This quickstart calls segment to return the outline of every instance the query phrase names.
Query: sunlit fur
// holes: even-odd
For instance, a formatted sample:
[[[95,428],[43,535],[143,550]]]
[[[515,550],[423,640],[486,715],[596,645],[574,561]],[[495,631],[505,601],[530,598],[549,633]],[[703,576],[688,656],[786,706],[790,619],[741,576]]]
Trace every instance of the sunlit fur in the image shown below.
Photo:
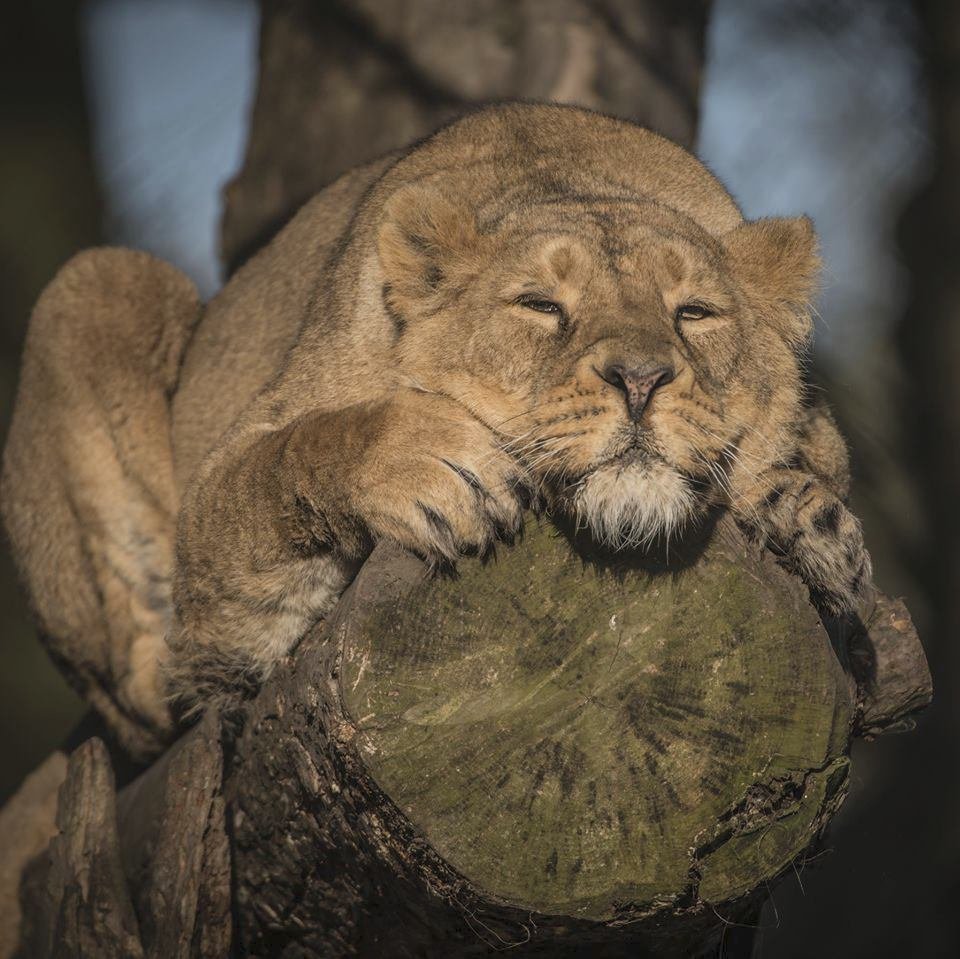
[[[55,658],[127,745],[146,752],[171,730],[166,694],[192,710],[266,676],[314,620],[327,614],[377,540],[389,539],[435,562],[485,551],[520,528],[524,487],[608,544],[624,549],[678,536],[713,504],[725,505],[744,528],[775,549],[830,610],[850,610],[871,573],[857,520],[844,508],[848,458],[828,412],[803,404],[802,363],[810,331],[809,302],[818,267],[812,226],[805,218],[746,221],[727,191],[693,155],[648,130],[585,110],[548,105],[504,104],[470,114],[410,149],[349,172],[316,197],[201,310],[191,284],[170,267],[131,251],[92,250],[67,264],[42,297],[31,324],[3,472],[3,513],[24,580]],[[632,370],[655,364],[673,370],[633,419],[609,364]],[[704,306],[700,320],[678,319],[678,306]],[[546,312],[530,308],[529,297],[558,304]]]
[[[817,266],[808,220],[744,225],[718,240],[678,211],[641,199],[609,201],[562,194],[545,198],[535,189],[525,203],[512,196],[507,210],[494,200],[473,219],[451,199],[423,190],[397,201],[381,247],[392,295],[426,269],[442,279],[417,302],[396,304],[413,315],[400,344],[402,367],[422,386],[454,397],[497,431],[554,509],[569,512],[603,542],[623,548],[673,536],[712,504],[749,498],[759,473],[793,454],[801,397],[801,357],[810,323],[802,307]],[[631,368],[660,363],[673,369],[674,379],[655,391],[640,422],[630,422],[623,392],[600,375],[611,362]],[[519,296],[531,293],[559,304],[562,315],[540,313],[517,303]],[[677,321],[677,308],[690,301],[709,306],[707,318]],[[421,239],[414,249],[408,243],[413,233]]]

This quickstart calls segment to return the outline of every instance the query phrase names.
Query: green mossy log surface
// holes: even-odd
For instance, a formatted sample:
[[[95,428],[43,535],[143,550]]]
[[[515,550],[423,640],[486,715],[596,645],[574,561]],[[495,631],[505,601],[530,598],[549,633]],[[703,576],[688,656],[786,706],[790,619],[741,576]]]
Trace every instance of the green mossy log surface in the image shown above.
[[[671,562],[647,567],[580,552],[549,523],[530,520],[520,546],[500,549],[494,560],[462,560],[456,576],[429,577],[419,560],[383,549],[362,570],[336,620],[335,634],[342,646],[340,685],[344,714],[356,731],[354,745],[373,779],[430,846],[474,887],[493,900],[540,914],[607,922],[677,909],[697,911],[744,896],[785,869],[808,846],[843,800],[848,772],[847,750],[854,709],[853,690],[801,585],[726,527]]]

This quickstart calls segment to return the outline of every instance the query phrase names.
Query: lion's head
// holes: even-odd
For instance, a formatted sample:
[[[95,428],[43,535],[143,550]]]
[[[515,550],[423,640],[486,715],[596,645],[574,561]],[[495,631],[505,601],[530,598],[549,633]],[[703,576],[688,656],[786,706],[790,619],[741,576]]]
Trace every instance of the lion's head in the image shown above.
[[[709,230],[695,216],[658,196],[624,188],[564,163],[516,165],[500,190],[477,199],[468,187],[457,194],[440,177],[405,185],[387,203],[377,241],[385,304],[398,329],[397,356],[403,372],[415,386],[453,396],[495,430],[551,499],[569,509],[602,540],[620,546],[670,534],[715,502],[744,493],[760,470],[790,456],[801,391],[801,358],[811,330],[808,303],[818,268],[815,235],[807,218],[742,221],[725,231]]]

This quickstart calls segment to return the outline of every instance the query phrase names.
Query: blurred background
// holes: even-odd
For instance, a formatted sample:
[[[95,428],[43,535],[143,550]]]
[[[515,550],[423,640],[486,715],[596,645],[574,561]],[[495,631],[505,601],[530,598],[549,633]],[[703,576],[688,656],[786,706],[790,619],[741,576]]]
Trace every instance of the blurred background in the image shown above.
[[[949,3],[897,0],[720,0],[682,5],[690,16],[653,13],[667,40],[646,50],[660,77],[683,62],[689,114],[671,130],[675,110],[646,121],[681,139],[696,132],[696,149],[751,216],[807,212],[817,224],[827,269],[817,326],[815,378],[826,388],[852,446],[856,468],[855,509],[863,517],[881,588],[906,599],[924,640],[934,673],[935,703],[910,735],[854,745],[854,786],[823,853],[771,890],[758,945],[760,956],[955,956],[960,954],[960,754],[960,654],[960,514],[953,501],[960,473],[960,305],[952,290],[960,206],[953,174],[958,169],[960,17]],[[267,87],[278,68],[269,53],[302,4],[227,0],[53,0],[21,6],[0,37],[3,110],[0,120],[0,424],[9,418],[21,345],[32,302],[59,266],[77,249],[104,241],[147,249],[179,265],[209,297],[223,281],[224,266],[237,264],[288,214],[288,208],[354,161],[325,126],[302,135],[332,146],[312,152],[296,141],[296,161],[279,160],[263,175],[263,132],[249,143],[251,119],[269,133],[311,95],[309,63],[294,96],[288,82]],[[0,802],[67,733],[83,710],[37,642],[7,553],[0,558]],[[408,117],[410,128],[453,113],[471,97],[453,83],[453,93],[428,91]],[[330,124],[351,123],[364,106],[339,94]],[[359,22],[340,11],[334,27],[354,42]],[[474,4],[479,30],[500,4],[484,0]],[[381,43],[403,45],[403,29],[387,21]],[[349,77],[353,56],[338,34],[336,57]],[[612,17],[623,3],[590,4],[597,16]],[[222,227],[225,185],[233,178],[226,228]],[[261,99],[253,112],[262,59]]]

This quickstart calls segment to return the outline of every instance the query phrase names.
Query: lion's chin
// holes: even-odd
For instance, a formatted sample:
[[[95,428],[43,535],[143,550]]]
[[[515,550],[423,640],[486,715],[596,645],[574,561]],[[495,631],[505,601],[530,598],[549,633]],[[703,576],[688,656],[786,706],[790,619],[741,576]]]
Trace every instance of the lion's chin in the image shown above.
[[[695,512],[696,500],[691,488],[679,473],[664,463],[646,461],[624,465],[614,464],[601,467],[586,477],[577,488],[573,503],[578,525],[587,526],[598,541],[617,549],[633,547],[647,544],[660,537],[668,539],[684,525]]]

